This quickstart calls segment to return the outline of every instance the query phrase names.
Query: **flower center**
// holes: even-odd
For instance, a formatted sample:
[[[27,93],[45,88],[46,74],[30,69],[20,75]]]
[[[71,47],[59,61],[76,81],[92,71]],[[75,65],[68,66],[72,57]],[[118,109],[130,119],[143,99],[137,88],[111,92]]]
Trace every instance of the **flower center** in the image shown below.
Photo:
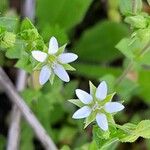
[[[97,101],[92,108],[92,111],[99,110],[100,110],[104,107],[101,106],[100,107]]]
[[[55,62],[57,57],[53,55],[49,55],[48,58],[48,62],[52,64],[54,62]]]

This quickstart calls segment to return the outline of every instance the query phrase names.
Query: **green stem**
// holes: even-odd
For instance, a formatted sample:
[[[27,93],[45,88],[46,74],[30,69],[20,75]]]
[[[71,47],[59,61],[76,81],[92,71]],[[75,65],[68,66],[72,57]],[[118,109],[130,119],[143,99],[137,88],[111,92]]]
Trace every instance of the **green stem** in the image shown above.
[[[136,12],[136,0],[132,0],[132,13],[135,14]]]
[[[116,124],[113,125],[115,126],[119,129],[120,129],[129,134],[131,134],[131,131],[127,129],[120,125]]]
[[[120,84],[124,79],[128,73],[129,73],[133,66],[133,61],[132,63],[131,59],[128,65],[123,72],[116,81],[116,85]]]
[[[129,72],[130,72],[133,67],[133,62],[131,59],[128,65],[123,72],[116,81],[116,85],[120,84],[124,79]],[[148,52],[149,49],[148,49],[150,46],[150,41],[149,41],[144,48],[140,51],[139,56],[139,57],[142,56],[147,52]]]

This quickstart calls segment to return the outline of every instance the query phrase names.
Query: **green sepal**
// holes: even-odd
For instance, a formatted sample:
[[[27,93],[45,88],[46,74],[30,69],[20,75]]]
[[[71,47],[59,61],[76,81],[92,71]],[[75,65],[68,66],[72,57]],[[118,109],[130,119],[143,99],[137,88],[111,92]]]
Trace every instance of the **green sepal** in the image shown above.
[[[83,107],[85,105],[78,99],[72,99],[68,100],[68,101],[75,105],[79,107]]]
[[[67,43],[62,46],[60,47],[59,48],[56,54],[57,56],[63,53],[65,50]]]
[[[51,84],[52,85],[53,85],[55,77],[55,75],[56,74],[52,73],[49,80]]]
[[[73,71],[77,70],[69,64],[62,64],[65,70]]]
[[[90,94],[94,96],[96,92],[96,88],[92,82],[90,81],[89,80],[90,93]]]
[[[91,123],[95,120],[97,112],[95,111],[91,113],[85,120],[84,130],[90,123]]]

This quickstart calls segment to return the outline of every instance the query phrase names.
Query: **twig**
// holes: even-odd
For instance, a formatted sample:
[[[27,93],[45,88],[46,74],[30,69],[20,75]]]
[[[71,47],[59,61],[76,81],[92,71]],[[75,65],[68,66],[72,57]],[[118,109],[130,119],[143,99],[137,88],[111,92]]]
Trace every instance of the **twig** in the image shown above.
[[[20,133],[20,127],[21,117],[21,113],[17,106],[14,103],[11,113],[11,121],[9,129],[8,135],[7,150],[15,150],[19,149]],[[26,80],[26,76],[27,76],[25,71],[21,70],[18,70],[17,81],[16,85],[16,89],[19,91],[21,91],[25,88]]]
[[[39,122],[28,106],[26,104],[22,98],[19,95],[17,91],[13,85],[11,81],[7,75],[3,70],[4,69],[0,68],[0,82],[9,98],[11,99],[14,104],[16,104],[16,105],[22,113],[22,114],[32,128],[35,133],[37,137],[41,142],[46,150],[57,150],[57,149],[51,138],[48,135],[45,130]]]
[[[11,121],[9,129],[8,135],[7,150],[15,150],[19,149],[20,133],[20,127],[21,117],[21,113],[16,105],[14,103],[11,113]],[[26,16],[32,20],[34,20],[35,12],[35,0],[25,0],[23,6],[23,16],[26,17]],[[25,88],[26,78],[27,75],[26,75],[25,71],[24,71],[20,69],[18,71],[17,78],[17,82],[16,87],[18,91],[22,91]]]

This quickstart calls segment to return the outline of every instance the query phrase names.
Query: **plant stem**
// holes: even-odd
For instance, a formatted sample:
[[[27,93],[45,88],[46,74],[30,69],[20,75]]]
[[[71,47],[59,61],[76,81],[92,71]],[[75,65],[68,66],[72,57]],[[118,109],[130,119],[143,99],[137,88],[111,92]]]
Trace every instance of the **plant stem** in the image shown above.
[[[7,75],[3,70],[4,69],[0,68],[0,82],[3,87],[5,91],[5,92],[15,105],[16,103],[16,105],[21,112],[23,116],[32,128],[35,133],[37,137],[41,142],[46,150],[57,150],[57,149],[54,143],[50,137],[48,135],[43,127],[39,122],[33,113],[30,109],[26,104],[24,101],[19,95],[17,91],[13,85],[11,81]]]
[[[131,59],[129,63],[128,64],[128,65],[123,72],[116,81],[116,85],[120,84],[124,79],[129,72],[130,72],[133,67],[133,62]],[[150,40],[146,45],[140,52],[138,57],[140,57],[144,55],[149,49],[148,49],[150,46]]]
[[[135,14],[136,12],[136,0],[132,0],[132,13]]]
[[[11,121],[9,129],[8,135],[7,150],[16,150],[21,148],[19,148],[20,132],[20,127],[21,123],[20,125],[21,119],[21,113],[17,106],[14,103],[11,113]],[[23,16],[26,17],[26,16],[32,20],[34,20],[35,12],[35,0],[25,0],[23,6]],[[27,74],[23,70],[19,69],[18,71],[17,78],[17,82],[16,87],[18,91],[22,91],[25,87],[26,82],[26,78]]]
[[[9,129],[8,135],[7,150],[15,150],[19,149],[20,130],[21,114],[21,113],[17,106],[14,103],[11,113],[11,121]],[[17,91],[21,91],[25,88],[26,82],[26,76],[27,76],[25,71],[19,69],[18,71],[17,80],[16,87]]]
[[[115,85],[116,84],[117,85],[121,83],[124,79],[128,73],[129,73],[133,66],[133,62],[131,60],[128,64],[128,65],[123,72],[116,81]]]

